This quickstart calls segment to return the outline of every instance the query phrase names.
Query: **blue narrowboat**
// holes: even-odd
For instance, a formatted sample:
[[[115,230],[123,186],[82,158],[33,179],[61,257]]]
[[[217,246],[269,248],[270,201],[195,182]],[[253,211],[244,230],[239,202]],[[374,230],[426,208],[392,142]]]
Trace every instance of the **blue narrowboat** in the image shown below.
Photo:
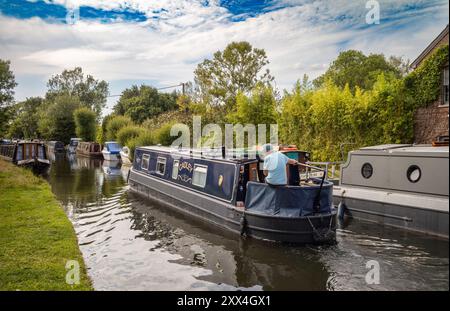
[[[238,156],[230,150],[220,149],[209,152],[200,152],[192,149],[182,150],[159,146],[136,148],[133,164],[130,170],[128,180],[131,190],[149,199],[158,201],[167,207],[246,236],[265,240],[300,243],[328,243],[335,240],[336,214],[332,204],[332,194],[333,184],[323,178],[300,181],[301,169],[297,166],[288,165],[289,184],[285,186],[273,186],[264,182],[264,175],[260,165],[263,161],[258,157],[251,159],[245,154]],[[301,160],[305,153],[292,149],[285,153],[290,157]]]

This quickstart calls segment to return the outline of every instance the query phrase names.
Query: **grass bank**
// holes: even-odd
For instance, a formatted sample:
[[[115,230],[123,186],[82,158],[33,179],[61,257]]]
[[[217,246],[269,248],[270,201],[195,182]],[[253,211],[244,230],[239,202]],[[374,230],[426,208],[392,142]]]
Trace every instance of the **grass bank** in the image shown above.
[[[0,290],[92,290],[92,285],[87,275],[82,256],[79,249],[75,232],[70,221],[51,191],[50,186],[41,178],[36,177],[29,171],[0,160]],[[66,269],[67,260],[77,260],[80,267],[80,283],[71,285],[66,283],[66,274],[71,271]]]

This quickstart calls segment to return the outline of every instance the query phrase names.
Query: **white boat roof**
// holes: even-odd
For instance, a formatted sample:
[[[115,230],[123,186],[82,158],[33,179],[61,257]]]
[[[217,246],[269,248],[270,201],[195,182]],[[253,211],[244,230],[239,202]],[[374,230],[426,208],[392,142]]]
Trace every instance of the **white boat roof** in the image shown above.
[[[449,146],[439,146],[435,147],[431,145],[425,144],[420,145],[402,144],[385,144],[387,145],[382,145],[366,147],[361,148],[358,150],[352,152],[358,154],[390,154],[399,156],[403,155],[425,157],[449,157]]]
[[[360,148],[360,150],[388,150],[392,149],[408,147],[413,146],[412,144],[382,144],[384,145],[369,146]]]
[[[195,148],[189,149],[187,148],[181,149],[157,145],[152,146],[142,146],[138,148],[145,149],[153,151],[170,153],[174,152],[180,155],[186,155],[190,156],[192,151],[193,155],[201,156],[205,158],[231,160],[233,161],[241,159],[242,160],[247,160],[243,157],[239,157],[239,155],[244,155],[244,153],[238,153],[242,150],[236,149],[226,149],[226,155],[224,159],[222,157],[222,148],[203,148],[205,149]]]

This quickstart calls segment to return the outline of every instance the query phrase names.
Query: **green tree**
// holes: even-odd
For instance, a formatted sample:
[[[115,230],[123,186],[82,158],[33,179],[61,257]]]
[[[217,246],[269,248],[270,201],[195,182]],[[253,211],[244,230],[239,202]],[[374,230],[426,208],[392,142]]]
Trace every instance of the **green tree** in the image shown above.
[[[228,120],[233,123],[248,124],[275,124],[277,120],[276,108],[277,104],[274,94],[273,89],[269,86],[259,83],[253,90],[250,96],[248,97],[242,92],[238,93],[236,100],[236,112],[232,113],[228,115]]]
[[[264,49],[253,48],[248,42],[242,42],[232,42],[222,51],[218,51],[214,54],[212,59],[206,59],[198,65],[194,73],[195,77],[194,79],[203,102],[213,106],[220,106],[227,112],[233,111],[235,104],[235,98],[239,92],[248,93],[260,82],[269,84],[274,80],[267,68],[261,75],[260,73],[269,62]]]
[[[126,146],[129,140],[139,136],[141,134],[145,131],[145,129],[141,127],[133,125],[129,125],[122,128],[121,128],[117,134],[117,142],[123,146]]]
[[[130,156],[132,160],[133,158],[136,147],[145,146],[149,146],[155,144],[155,139],[153,135],[150,131],[145,130],[137,137],[136,137],[129,139],[127,143],[127,147],[129,147],[130,151]]]
[[[117,104],[115,105],[114,110],[115,114],[128,116],[136,123],[140,124],[145,120],[156,116],[167,111],[176,109],[177,107],[176,101],[177,97],[176,93],[163,93],[152,87],[144,85],[138,87],[134,85],[129,89],[124,90]]]
[[[110,115],[106,115],[102,120],[100,129],[97,133],[99,137],[98,137],[97,141],[101,143],[103,145],[107,138],[107,125],[110,120],[116,115],[112,114],[108,114]]]
[[[40,134],[38,128],[39,115],[38,114],[39,110],[43,107],[44,103],[43,99],[39,97],[30,97],[24,101],[16,104],[11,107],[11,118],[12,122],[9,128],[8,133],[9,137],[31,139],[40,137]]]
[[[108,122],[106,126],[106,140],[110,141],[114,141],[117,137],[117,133],[124,127],[128,126],[133,125],[133,124],[132,120],[128,117],[126,116],[122,116],[118,115],[120,116],[115,116],[111,118]]]
[[[57,140],[62,141],[65,143],[69,143],[71,137],[75,137],[75,130],[74,111],[82,106],[78,98],[74,96],[70,96],[66,94],[62,94],[55,97],[52,101],[45,105],[39,113],[38,129],[44,139],[51,140]]]
[[[402,73],[400,66],[401,62],[392,60],[388,61],[383,54],[371,54],[368,56],[364,55],[361,51],[352,50],[348,50],[341,53],[331,64],[329,68],[325,73],[314,80],[314,86],[321,87],[328,80],[332,81],[337,87],[344,88],[347,83],[353,93],[357,87],[364,90],[370,90],[376,81],[378,75],[382,73],[388,76],[392,76],[396,78],[400,78]]]
[[[96,113],[90,109],[85,107],[81,107],[74,111],[74,118],[76,129],[76,135],[81,138],[85,141],[94,141],[96,137],[96,130],[97,126],[96,119]]]
[[[10,69],[10,61],[5,61],[0,58],[0,137],[6,132],[9,118],[10,116],[10,111],[9,107],[12,103],[14,98],[14,89],[17,85],[14,74]]]
[[[96,113],[97,118],[99,118],[102,110],[105,106],[108,93],[108,83],[103,80],[98,80],[90,75],[85,76],[80,67],[77,67],[72,70],[65,70],[60,74],[53,76],[47,83],[48,90],[46,96],[47,99],[51,101],[57,96],[64,94],[78,97],[80,104],[92,110]]]
[[[164,146],[170,146],[172,143],[177,137],[171,136],[170,133],[171,129],[175,122],[170,122],[163,124],[155,133],[154,138],[156,142]]]

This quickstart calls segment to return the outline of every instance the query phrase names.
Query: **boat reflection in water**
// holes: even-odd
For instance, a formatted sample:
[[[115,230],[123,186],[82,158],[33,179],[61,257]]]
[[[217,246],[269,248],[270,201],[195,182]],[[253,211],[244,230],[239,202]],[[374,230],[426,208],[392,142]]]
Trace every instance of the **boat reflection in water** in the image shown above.
[[[338,245],[314,247],[289,246],[252,239],[242,239],[230,232],[190,218],[146,200],[128,191],[125,179],[127,172],[122,165],[121,175],[105,177],[101,160],[77,162],[76,166],[64,158],[52,164],[48,179],[54,192],[74,225],[82,253],[95,289],[100,290],[213,290],[221,289],[283,290],[379,290],[448,289],[448,242],[421,236],[390,228],[383,231],[377,226],[357,221],[351,222],[337,232]],[[376,260],[380,263],[382,282],[378,285],[368,285],[365,280],[367,260]]]
[[[121,176],[121,164],[120,160],[110,161],[112,160],[103,160],[102,167],[102,169],[106,177],[110,177]]]

